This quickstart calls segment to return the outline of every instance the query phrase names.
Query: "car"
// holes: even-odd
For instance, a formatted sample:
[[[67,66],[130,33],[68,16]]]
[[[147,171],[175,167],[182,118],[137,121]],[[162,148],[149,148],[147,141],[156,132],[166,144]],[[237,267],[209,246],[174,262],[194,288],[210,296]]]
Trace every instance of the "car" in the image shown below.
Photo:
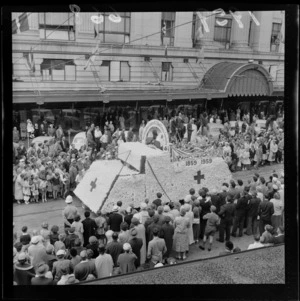
[[[212,123],[208,123],[208,136],[212,136],[213,140],[218,140],[219,138],[220,133],[220,129],[222,130],[224,129],[224,125],[222,124]]]
[[[50,136],[40,136],[33,138],[31,142],[32,144],[33,142],[36,148],[40,143],[44,143],[45,141],[49,142],[49,141],[54,139],[54,137]]]
[[[75,149],[80,150],[81,147],[85,145],[87,145],[87,141],[86,132],[79,132],[79,133],[75,135],[72,141],[72,144],[74,144]]]

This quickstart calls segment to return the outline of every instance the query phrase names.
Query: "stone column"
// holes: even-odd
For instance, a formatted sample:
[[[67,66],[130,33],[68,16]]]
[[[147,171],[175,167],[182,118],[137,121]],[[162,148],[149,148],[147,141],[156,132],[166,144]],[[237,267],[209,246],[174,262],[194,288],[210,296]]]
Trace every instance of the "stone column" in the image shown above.
[[[238,23],[232,16],[232,38],[231,49],[235,49],[241,51],[245,51],[250,50],[250,46],[249,48],[248,43],[250,24],[250,16],[248,11],[244,11],[246,12],[237,12],[242,16],[240,20],[243,24],[243,28],[240,28]],[[256,26],[255,23],[254,26]]]

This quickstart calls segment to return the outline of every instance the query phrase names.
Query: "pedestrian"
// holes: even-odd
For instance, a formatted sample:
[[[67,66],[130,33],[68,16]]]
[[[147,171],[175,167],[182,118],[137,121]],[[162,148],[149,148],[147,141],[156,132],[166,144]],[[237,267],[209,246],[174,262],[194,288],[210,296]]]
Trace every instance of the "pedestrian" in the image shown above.
[[[278,146],[276,142],[276,138],[274,136],[270,142],[269,150],[269,154],[268,158],[269,164],[276,161],[275,160],[276,154],[278,150]]]
[[[110,254],[106,254],[105,251],[105,246],[102,244],[100,244],[99,247],[99,255],[95,260],[95,265],[98,279],[101,278],[112,276],[113,272],[113,267],[114,265],[113,260]]]
[[[73,271],[73,267],[71,261],[68,259],[66,259],[66,251],[62,249],[61,249],[56,252],[57,261],[53,263],[53,267],[52,272],[54,280],[57,282],[61,279],[62,273],[62,269],[66,269],[70,275]]]
[[[83,246],[85,247],[87,246],[89,242],[89,238],[92,236],[95,236],[97,228],[97,223],[96,225],[95,220],[90,218],[90,211],[85,211],[84,214],[85,218],[82,222],[83,226],[83,237],[84,241],[83,242]]]
[[[132,207],[130,206],[128,207],[127,207],[125,212],[124,223],[125,221],[128,225],[128,227],[130,227],[131,221],[134,214],[132,212]]]
[[[87,278],[89,274],[93,274],[96,278],[97,274],[96,266],[95,262],[92,262],[88,260],[88,257],[87,250],[83,250],[80,254],[81,260],[75,267],[74,270],[74,274],[76,279],[80,281],[85,281]]]
[[[122,245],[122,247],[124,243],[129,242],[130,238],[130,234],[128,229],[129,227],[127,223],[127,222],[123,221],[125,222],[122,222],[120,226],[121,230],[118,236],[118,240]]]
[[[123,245],[124,253],[120,254],[117,261],[118,266],[120,267],[119,272],[120,274],[124,274],[136,271],[135,260],[136,262],[137,257],[132,251],[131,245],[128,243],[126,243]]]
[[[224,233],[226,233],[225,240],[230,242],[230,238],[231,228],[233,224],[233,220],[235,211],[235,205],[231,196],[227,194],[226,200],[226,204],[222,206],[218,214],[219,215],[221,219],[219,227],[219,239],[215,239],[218,241],[222,243],[224,242]]]
[[[114,263],[114,267],[117,267],[117,260],[119,256],[123,251],[123,244],[119,242],[118,241],[118,233],[114,232],[112,236],[113,241],[108,244],[107,243],[106,249],[106,253],[111,255],[112,258]]]
[[[17,261],[15,265],[14,266],[14,280],[17,284],[18,285],[30,285],[31,283],[31,279],[36,276],[35,275],[35,271],[32,265],[28,262],[27,257],[27,255],[23,252],[22,252],[17,255]]]
[[[195,242],[194,239],[193,229],[192,224],[193,226],[194,215],[191,209],[192,208],[190,204],[187,203],[183,205],[184,209],[185,209],[186,213],[185,217],[189,219],[190,227],[188,228],[189,244],[190,245],[191,245]]]
[[[197,243],[199,242],[200,228],[200,215],[201,211],[200,202],[199,200],[195,200],[194,202],[193,213],[193,236],[195,243]]]
[[[267,246],[271,244],[273,244],[274,240],[273,234],[273,230],[274,230],[272,226],[268,224],[266,226],[265,224],[264,230],[265,230],[262,234],[260,238],[260,242]]]
[[[137,257],[134,263],[136,268],[138,268],[140,265],[141,251],[143,244],[143,243],[142,239],[137,237],[137,230],[134,228],[132,228],[130,232],[131,239],[128,242],[130,245],[132,249],[132,251],[136,256]],[[123,244],[124,245],[126,242]]]
[[[151,261],[152,256],[158,256],[158,261],[162,263],[163,261],[163,257],[167,250],[166,244],[164,239],[158,237],[159,231],[157,228],[154,228],[153,231],[153,239],[149,242],[148,246],[147,257],[148,261],[150,259]]]
[[[58,251],[59,250],[66,250],[65,243],[64,243],[66,238],[66,234],[64,233],[60,233],[62,234],[59,234],[58,238],[59,240],[54,243],[55,253],[55,255]]]
[[[59,238],[58,239],[59,235],[58,230],[59,232],[59,227],[57,225],[53,225],[51,228],[51,232],[49,236],[50,236],[50,244],[54,245],[57,240],[58,242]]]
[[[113,206],[113,211],[109,216],[108,223],[109,229],[115,232],[119,233],[120,231],[120,226],[123,221],[123,220],[122,216],[118,213],[119,207],[116,205]]]
[[[189,245],[188,228],[191,227],[190,223],[188,218],[185,217],[186,213],[185,209],[181,207],[180,212],[180,216],[175,218],[174,225],[175,228],[174,233],[173,249],[177,252],[177,259],[186,259],[186,252],[189,251]]]
[[[63,213],[64,225],[65,229],[68,228],[70,228],[72,224],[73,223],[75,218],[78,214],[78,212],[77,208],[73,205],[72,206],[73,200],[72,196],[68,195],[65,201],[67,204],[68,205],[64,208]]]
[[[283,200],[280,199],[280,195],[277,191],[276,193],[274,193],[273,197],[270,201],[272,204],[273,202],[274,211],[273,215],[271,217],[271,223],[273,227],[275,232],[277,232],[279,226],[282,226],[282,215],[284,208],[284,204]]]
[[[157,199],[156,199],[151,203],[154,203],[156,205],[156,209],[157,208],[162,205],[162,200],[161,199],[162,195],[159,191],[156,195],[157,195]]]
[[[46,275],[49,270],[49,266],[44,262],[40,262],[36,268],[36,277],[31,278],[31,285],[55,285],[56,283],[53,279],[47,278]]]
[[[205,250],[205,244],[208,237],[209,239],[209,244],[208,251],[211,251],[214,236],[217,230],[217,226],[220,224],[220,220],[219,216],[215,213],[216,209],[216,207],[212,205],[210,208],[210,213],[204,215],[203,218],[203,219],[207,219],[207,222],[203,239],[202,245],[199,245],[199,248],[203,250]]]
[[[271,225],[271,218],[274,213],[274,204],[270,202],[266,197],[265,200],[260,203],[259,206],[258,212],[259,220],[259,227],[260,235],[262,235],[264,231],[265,226],[267,225]]]
[[[79,238],[80,237],[76,234],[75,233],[75,229],[76,231],[75,227],[68,228],[68,233],[66,237],[65,242],[64,241],[66,249],[68,249],[69,250],[75,246],[75,240]]]
[[[38,236],[33,236],[31,240],[31,244],[28,248],[28,255],[30,256],[31,262],[31,263],[35,269],[40,262],[44,262],[46,257],[46,249],[42,243],[41,244]]]
[[[259,198],[258,197],[258,193],[255,191],[252,192],[252,197],[250,200],[250,201],[247,206],[247,228],[244,234],[249,235],[254,235],[258,234],[258,223],[259,225],[258,216],[258,212],[259,204],[261,203],[261,199]]]

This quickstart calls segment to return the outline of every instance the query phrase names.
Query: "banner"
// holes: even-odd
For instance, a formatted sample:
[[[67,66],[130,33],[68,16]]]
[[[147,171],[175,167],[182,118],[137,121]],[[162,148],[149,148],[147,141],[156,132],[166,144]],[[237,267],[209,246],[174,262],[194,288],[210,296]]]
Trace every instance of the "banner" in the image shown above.
[[[29,26],[27,13],[24,13],[22,14],[14,20],[12,22],[12,34],[15,34],[29,30]]]

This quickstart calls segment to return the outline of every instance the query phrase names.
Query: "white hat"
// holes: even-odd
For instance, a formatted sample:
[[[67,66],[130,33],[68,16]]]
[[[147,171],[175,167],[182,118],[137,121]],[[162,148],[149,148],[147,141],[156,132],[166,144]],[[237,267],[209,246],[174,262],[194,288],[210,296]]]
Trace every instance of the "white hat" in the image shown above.
[[[57,256],[61,255],[65,255],[66,254],[65,250],[61,249],[59,250],[58,250],[56,254]]]
[[[272,187],[274,188],[272,189],[278,190],[278,186],[274,184]]]
[[[125,251],[130,250],[131,249],[131,245],[128,243],[124,243],[123,248]]]
[[[191,200],[191,195],[187,195],[184,199],[184,201],[185,203],[189,203]]]
[[[126,208],[126,212],[129,213],[131,213],[132,208],[130,206]]]
[[[273,177],[272,180],[274,183],[278,180],[277,177]]]
[[[144,202],[140,204],[140,208],[142,209],[146,209],[147,208],[147,204]]]
[[[114,211],[118,211],[119,209],[120,208],[116,205],[114,205],[112,210]]]
[[[32,245],[33,244],[35,244],[39,243],[39,237],[37,236],[33,236],[31,240]]]
[[[72,196],[68,195],[65,201],[67,204],[74,202],[73,201],[73,200]]]

